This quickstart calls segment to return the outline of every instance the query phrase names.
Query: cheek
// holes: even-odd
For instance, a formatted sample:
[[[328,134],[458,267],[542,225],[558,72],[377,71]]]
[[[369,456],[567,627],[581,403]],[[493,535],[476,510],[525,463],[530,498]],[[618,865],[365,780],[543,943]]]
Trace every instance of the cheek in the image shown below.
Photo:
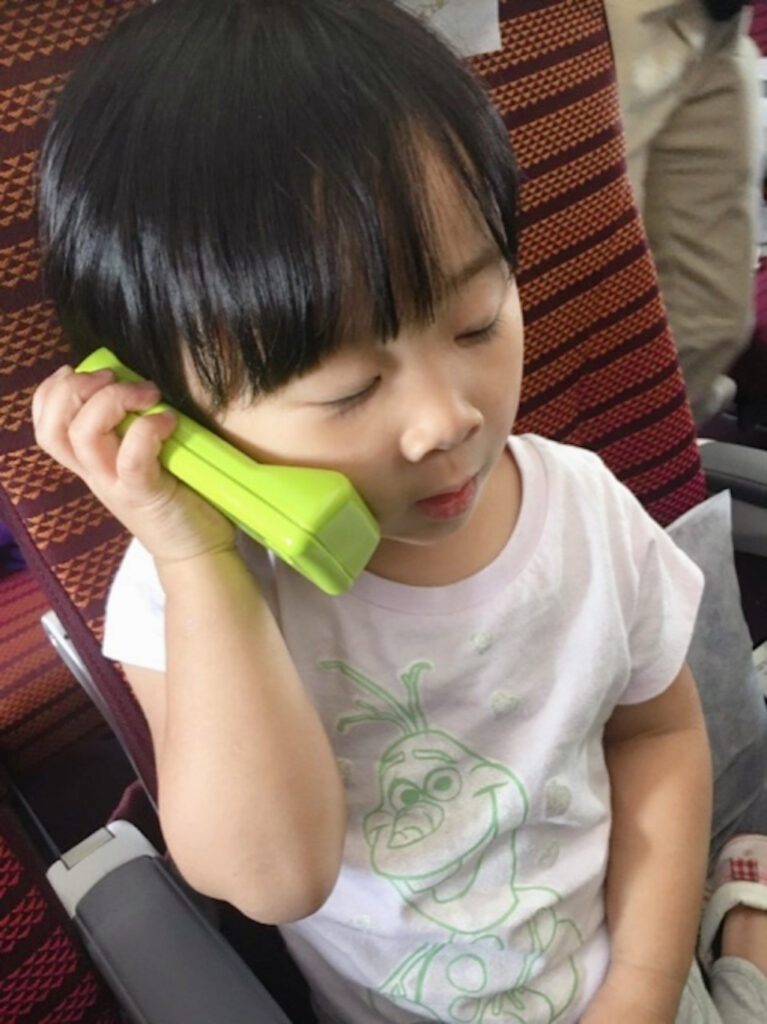
[[[486,393],[489,399],[486,409],[494,421],[504,423],[510,428],[517,414],[521,387],[523,357],[521,344],[514,340],[505,347],[503,357],[496,362],[490,375],[486,379]]]
[[[348,477],[352,484],[378,518],[384,517],[391,500],[392,486],[390,479],[382,468],[372,472],[370,464],[361,466],[347,464],[338,467],[341,472]]]
[[[322,430],[312,424],[308,424],[298,417],[268,415],[269,410],[260,408],[242,413],[229,411],[220,421],[221,433],[226,439],[258,461],[271,464],[311,466],[342,469],[337,460],[327,458],[333,450]]]

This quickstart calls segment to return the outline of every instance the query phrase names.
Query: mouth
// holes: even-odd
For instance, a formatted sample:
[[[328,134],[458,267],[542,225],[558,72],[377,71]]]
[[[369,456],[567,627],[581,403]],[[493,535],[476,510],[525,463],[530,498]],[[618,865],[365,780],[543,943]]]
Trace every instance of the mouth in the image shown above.
[[[446,520],[460,516],[472,505],[477,492],[477,476],[475,475],[458,488],[454,490],[442,492],[416,502],[416,506],[430,518]]]

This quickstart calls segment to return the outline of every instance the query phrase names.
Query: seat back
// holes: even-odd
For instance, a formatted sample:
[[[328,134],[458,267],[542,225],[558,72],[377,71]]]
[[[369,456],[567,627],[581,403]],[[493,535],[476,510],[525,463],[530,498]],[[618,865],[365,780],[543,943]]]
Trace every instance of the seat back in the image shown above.
[[[0,974],[0,1019],[6,1024],[116,1024],[123,1019],[110,992],[92,966],[71,924],[45,880],[42,865],[25,832],[0,795],[0,955],[3,959]]]
[[[706,495],[685,389],[658,290],[657,278],[626,172],[622,129],[611,49],[602,0],[501,0],[503,50],[476,58],[472,62],[509,127],[523,176],[519,284],[525,320],[526,359],[521,405],[516,430],[534,432],[595,450],[662,525],[667,525]]]
[[[520,287],[527,331],[526,375],[517,430],[533,431],[595,449],[662,524],[668,523],[704,497],[703,479],[683,384],[665,320],[654,271],[625,172],[618,102],[602,0],[510,0],[500,3],[504,49],[472,61],[511,130],[523,175]],[[34,169],[52,95],[91,37],[102,34],[136,1],[57,3],[43,5],[12,4],[4,10],[3,27],[8,58],[0,62],[0,88],[7,99],[0,127],[0,181],[5,192],[0,230],[0,299],[3,321],[0,355],[0,513],[16,530],[29,565],[67,626],[113,714],[114,727],[148,786],[155,786],[151,751],[145,723],[118,673],[99,654],[105,595],[128,538],[76,479],[35,448],[28,410],[35,385],[67,358],[65,345],[40,286],[34,214]]]
[[[29,426],[29,394],[40,374],[63,359],[62,339],[40,292],[34,209],[35,165],[50,99],[89,40],[104,32],[131,4],[80,0],[59,4],[10,0],[0,7],[0,461],[4,469],[0,500],[0,516],[21,538],[37,579],[59,598],[57,603],[74,630],[85,632],[85,621],[98,625],[98,614],[83,599],[90,573],[86,566],[64,570],[63,579],[79,571],[83,581],[71,591],[88,617],[69,612],[71,602],[58,578],[51,573],[49,556],[62,532],[82,537],[87,520],[80,521],[64,478],[34,451]],[[0,581],[0,930],[0,1019],[6,1024],[117,1024],[122,1018],[115,1001],[91,963],[81,941],[44,877],[44,864],[13,808],[4,780],[5,771],[14,779],[38,774],[81,739],[102,735],[104,723],[45,640],[39,621],[41,595],[29,572],[21,571]],[[29,533],[24,526],[24,512],[31,514]],[[89,633],[83,648],[97,646]],[[67,560],[63,552],[52,563]],[[70,557],[79,557],[70,545]]]
[[[99,647],[106,590],[128,540],[122,528],[100,506],[79,481],[48,458],[35,446],[30,421],[30,400],[37,383],[68,358],[67,347],[50,305],[45,301],[40,276],[35,209],[36,164],[49,113],[55,96],[88,45],[102,36],[131,9],[141,6],[137,0],[80,0],[58,3],[6,2],[0,15],[0,518],[13,528],[29,567],[64,624],[110,710],[110,723],[148,786],[154,788],[153,760],[146,726],[131,695],[115,668],[101,657]]]

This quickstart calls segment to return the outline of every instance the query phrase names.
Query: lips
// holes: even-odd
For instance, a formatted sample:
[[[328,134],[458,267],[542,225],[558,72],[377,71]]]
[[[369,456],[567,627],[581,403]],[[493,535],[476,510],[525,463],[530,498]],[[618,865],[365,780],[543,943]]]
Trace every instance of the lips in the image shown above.
[[[477,490],[477,479],[475,475],[457,490],[444,492],[419,501],[415,504],[428,516],[437,519],[450,519],[461,515],[469,508],[473,501]]]

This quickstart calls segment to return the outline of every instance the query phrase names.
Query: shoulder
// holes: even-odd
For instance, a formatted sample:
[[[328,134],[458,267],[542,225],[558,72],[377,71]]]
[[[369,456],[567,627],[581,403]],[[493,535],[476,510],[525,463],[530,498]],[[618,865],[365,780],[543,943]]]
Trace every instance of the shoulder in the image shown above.
[[[568,508],[572,520],[573,516],[598,520],[606,515],[613,520],[622,520],[627,514],[653,522],[632,493],[608,468],[598,454],[588,449],[558,442],[532,434],[510,437],[510,448],[520,468],[523,480],[542,471],[546,486],[547,505],[552,508]]]
[[[595,477],[602,477],[617,483],[616,479],[599,455],[593,451],[585,448],[560,442],[536,434],[526,433],[509,437],[509,445],[516,458],[537,459],[546,467],[547,471],[567,478],[582,479],[584,475],[588,478]]]
[[[608,468],[597,453],[532,435],[521,435],[510,440],[511,449],[520,466],[524,486],[526,471],[537,463],[543,469],[538,472],[545,480],[545,511],[549,543],[565,546],[570,566],[579,554],[582,561],[588,553],[592,565],[612,565],[613,569],[638,584],[641,573],[651,557],[659,557],[675,568],[682,568],[687,561],[663,528],[651,517],[634,494]]]

